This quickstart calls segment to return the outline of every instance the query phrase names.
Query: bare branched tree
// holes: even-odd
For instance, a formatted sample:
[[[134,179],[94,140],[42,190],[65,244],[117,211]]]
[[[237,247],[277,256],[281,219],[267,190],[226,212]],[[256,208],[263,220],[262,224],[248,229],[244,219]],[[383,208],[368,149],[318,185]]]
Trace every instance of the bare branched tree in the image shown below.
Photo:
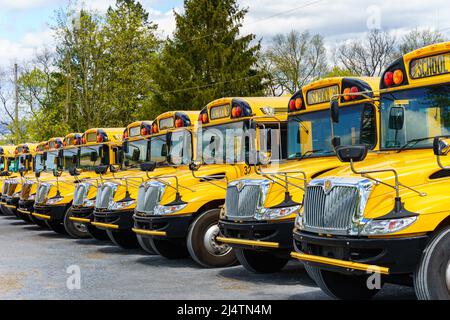
[[[281,94],[288,93],[292,94],[304,85],[325,73],[327,68],[327,60],[323,37],[319,35],[312,35],[307,31],[300,33],[296,31],[291,31],[288,35],[279,34],[274,37],[269,48],[262,56],[261,64],[266,68],[266,72],[271,75],[266,79],[270,89],[273,93]]]
[[[420,30],[416,28],[412,30],[402,37],[401,42],[399,46],[400,53],[404,54],[429,45],[442,42],[447,41],[447,39],[445,35],[436,30],[432,30],[428,29]]]
[[[397,56],[397,42],[395,37],[389,33],[378,30],[373,30],[368,33],[364,39],[355,39],[341,44],[336,50],[336,61],[344,68],[354,74],[365,76],[379,76],[382,72]]]

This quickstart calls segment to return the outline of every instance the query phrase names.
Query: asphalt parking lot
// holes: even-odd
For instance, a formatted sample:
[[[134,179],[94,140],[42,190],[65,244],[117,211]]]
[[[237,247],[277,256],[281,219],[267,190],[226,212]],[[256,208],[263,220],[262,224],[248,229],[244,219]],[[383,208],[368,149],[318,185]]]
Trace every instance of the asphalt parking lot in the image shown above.
[[[102,243],[92,240],[74,240],[23,222],[13,216],[0,216],[0,299],[181,299],[241,299],[245,300],[268,299],[328,299],[306,274],[301,265],[295,262],[291,263],[281,272],[271,275],[257,275],[249,273],[240,266],[224,269],[202,269],[189,259],[172,261],[156,256],[150,256],[138,250],[124,250],[107,243]],[[388,285],[378,294],[377,299],[416,299],[412,288]],[[67,271],[76,270],[80,271],[80,287],[70,290],[67,285],[69,278],[69,287],[73,287],[73,279]]]

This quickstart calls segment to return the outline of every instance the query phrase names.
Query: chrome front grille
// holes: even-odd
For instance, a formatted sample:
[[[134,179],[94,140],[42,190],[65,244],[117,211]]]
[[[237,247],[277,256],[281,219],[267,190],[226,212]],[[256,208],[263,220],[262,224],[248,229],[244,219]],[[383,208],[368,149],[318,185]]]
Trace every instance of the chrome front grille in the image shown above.
[[[226,216],[230,218],[245,219],[251,219],[255,217],[258,208],[262,206],[264,201],[263,200],[265,193],[262,189],[267,189],[268,185],[261,181],[238,181],[230,183],[227,188],[225,204]]]
[[[364,212],[366,202],[371,190],[372,184],[368,179],[355,179],[333,178],[331,179],[319,179],[311,181],[306,190],[304,203],[303,222],[306,230],[321,232],[326,232],[332,234],[347,234],[355,228],[360,217]]]
[[[141,185],[138,192],[138,196],[136,208],[136,212],[143,213],[147,215],[152,215],[156,207],[159,203],[164,192],[165,186],[164,184],[156,182],[152,182],[150,183],[146,183]]]
[[[41,183],[43,184],[39,184],[36,194],[36,196],[35,203],[40,204],[44,204],[46,201],[47,200],[51,185],[47,184]]]
[[[11,181],[8,183],[8,187],[7,194],[9,197],[12,197],[15,192],[16,188],[17,190],[18,182],[16,181]]]
[[[21,196],[21,200],[27,200],[29,199],[33,183],[27,182],[29,183],[25,183],[22,185]]]
[[[89,189],[89,185],[84,183],[78,183],[75,188],[74,194],[73,205],[73,206],[81,207],[87,198]]]
[[[8,190],[8,186],[9,184],[7,180],[5,180],[2,187],[2,195],[7,195]]]
[[[113,201],[114,193],[113,185],[108,183],[106,184],[100,185],[97,190],[96,201],[96,208],[101,209],[108,209],[109,205]]]

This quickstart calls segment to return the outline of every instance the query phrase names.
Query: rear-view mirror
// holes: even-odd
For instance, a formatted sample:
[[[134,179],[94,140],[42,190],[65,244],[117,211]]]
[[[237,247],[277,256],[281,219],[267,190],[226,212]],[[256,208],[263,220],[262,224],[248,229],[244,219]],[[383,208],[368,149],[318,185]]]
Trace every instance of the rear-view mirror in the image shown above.
[[[108,165],[104,165],[102,166],[96,166],[94,169],[95,173],[99,175],[107,174],[106,173],[109,167]]]
[[[90,154],[90,161],[92,162],[96,162],[98,159],[98,153],[94,151],[93,150]]]
[[[157,165],[157,163],[153,161],[148,162],[142,163],[141,162],[140,167],[141,171],[148,172],[152,172],[156,169]]]
[[[450,151],[450,139],[446,138],[438,137],[436,137],[433,142],[433,150],[435,155],[438,156],[446,156]]]
[[[392,107],[390,111],[389,117],[389,121],[388,125],[389,129],[398,131],[403,129],[404,121],[404,108],[402,107]]]
[[[352,162],[359,162],[363,161],[366,157],[367,156],[368,148],[364,145],[356,145],[354,146],[341,146],[336,148],[336,153],[340,161],[345,163]]]
[[[333,123],[339,123],[339,101],[337,100],[332,100],[330,104],[330,115]]]

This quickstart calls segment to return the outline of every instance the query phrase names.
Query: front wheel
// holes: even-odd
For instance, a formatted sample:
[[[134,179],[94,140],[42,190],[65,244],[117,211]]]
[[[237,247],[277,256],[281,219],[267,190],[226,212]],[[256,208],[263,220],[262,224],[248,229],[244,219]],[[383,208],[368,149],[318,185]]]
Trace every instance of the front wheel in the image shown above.
[[[414,286],[417,298],[421,300],[450,300],[450,227],[447,227],[436,235],[429,243],[424,252],[417,271],[414,276]]]
[[[237,258],[244,268],[253,273],[265,274],[277,272],[285,267],[289,260],[288,258],[282,258],[278,257],[272,253],[268,252],[263,252],[245,249],[235,249]]]
[[[99,241],[109,241],[111,240],[109,236],[108,235],[107,231],[99,229],[94,226],[89,224],[89,225],[86,226],[87,230],[90,235],[90,236]]]
[[[31,215],[30,214],[30,218],[32,222],[42,228],[47,229],[49,228],[45,221],[37,218],[35,216]]]
[[[220,213],[220,209],[212,209],[201,214],[190,226],[187,238],[187,246],[190,254],[194,261],[204,267],[211,268],[227,267],[235,265],[237,261],[234,250],[226,244],[216,242],[216,238],[219,234],[219,229],[218,224]]]
[[[344,300],[368,300],[377,294],[384,283],[380,280],[380,288],[369,288],[369,279],[370,275],[356,276],[340,274],[341,273],[327,271],[314,266],[306,265],[304,266],[308,274],[325,293],[332,298]]]
[[[45,222],[50,229],[59,234],[66,235],[67,235],[67,232],[65,228],[63,223],[59,221],[50,220],[46,220]]]
[[[189,256],[189,254],[184,241],[172,239],[168,240],[161,240],[150,237],[149,241],[153,250],[159,255],[168,259],[180,259],[185,258]]]
[[[66,231],[69,235],[71,237],[75,239],[83,239],[90,238],[90,236],[88,232],[87,231],[86,225],[82,223],[73,221],[69,218],[73,216],[72,208],[69,208],[66,212],[64,218],[64,226]]]
[[[139,248],[139,244],[137,240],[136,234],[134,232],[126,230],[120,231],[115,231],[107,230],[107,233],[112,242],[116,245],[122,248],[127,249],[134,249]]]
[[[155,255],[157,254],[153,248],[151,244],[151,240],[147,237],[143,237],[142,235],[137,235],[137,239],[139,243],[139,244],[144,251],[150,255]]]

